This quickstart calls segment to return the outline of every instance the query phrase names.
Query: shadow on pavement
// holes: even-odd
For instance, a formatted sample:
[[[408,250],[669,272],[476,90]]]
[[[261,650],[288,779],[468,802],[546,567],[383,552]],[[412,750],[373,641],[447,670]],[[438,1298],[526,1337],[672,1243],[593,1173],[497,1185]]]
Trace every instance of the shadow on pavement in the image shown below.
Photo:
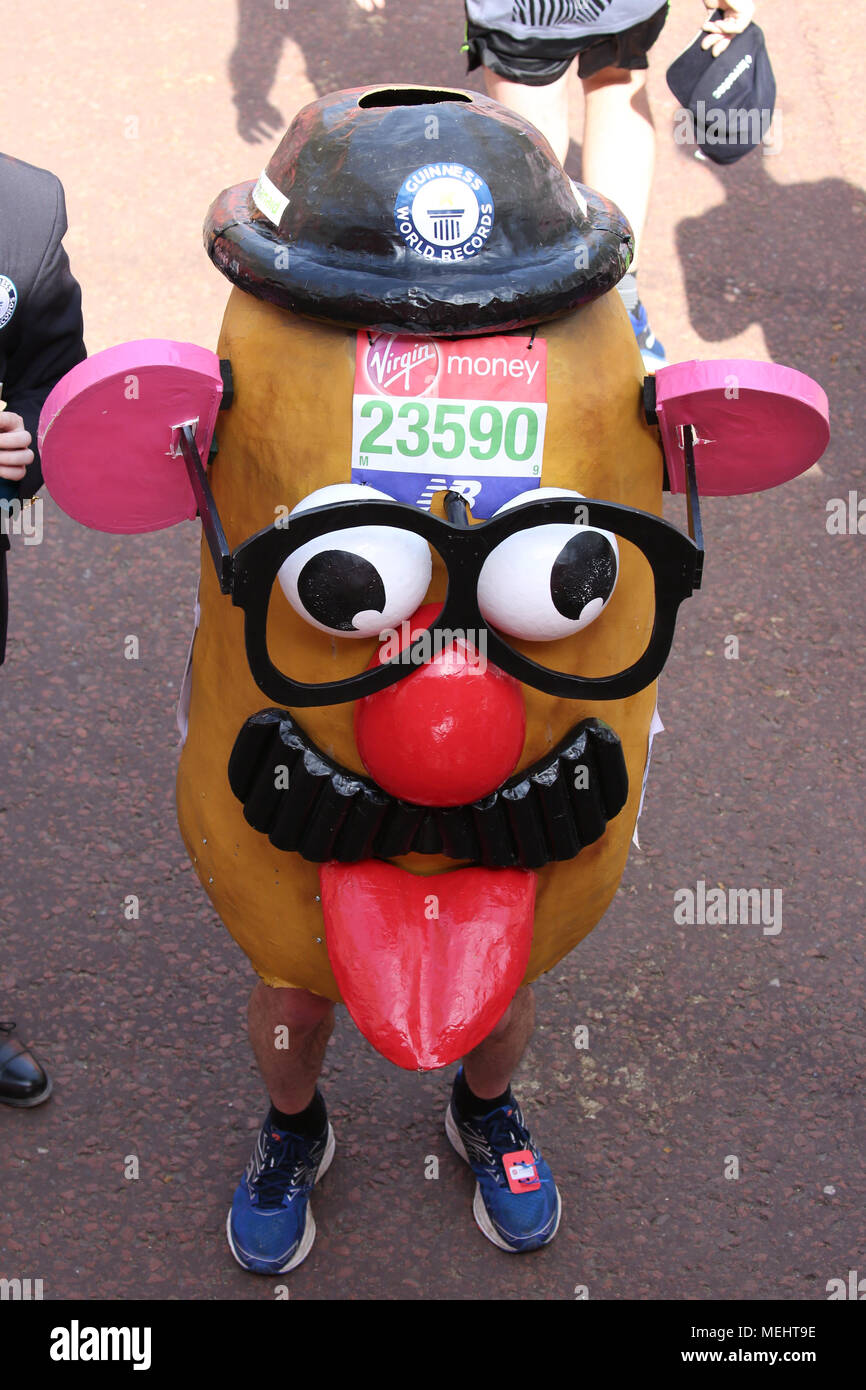
[[[828,392],[842,374],[856,369],[853,359],[863,319],[862,250],[866,221],[866,195],[863,190],[837,177],[806,183],[783,184],[774,177],[773,158],[752,153],[727,170],[708,162],[706,166],[718,179],[726,199],[698,217],[686,217],[676,225],[676,244],[684,274],[689,318],[696,332],[709,344],[729,340],[757,322],[764,334],[769,358],[802,370],[823,384]]]
[[[237,33],[228,68],[241,138],[252,144],[282,133],[287,123],[283,111],[270,100],[286,41],[292,41],[302,51],[309,80],[320,96],[336,90],[382,82],[414,82],[481,89],[475,74],[467,78],[465,58],[460,49],[464,40],[464,12],[461,0],[389,0],[384,10],[365,13],[351,0],[320,0],[310,5],[291,0],[287,8],[276,8],[273,0],[238,0]],[[284,93],[284,106],[293,105],[292,93]]]

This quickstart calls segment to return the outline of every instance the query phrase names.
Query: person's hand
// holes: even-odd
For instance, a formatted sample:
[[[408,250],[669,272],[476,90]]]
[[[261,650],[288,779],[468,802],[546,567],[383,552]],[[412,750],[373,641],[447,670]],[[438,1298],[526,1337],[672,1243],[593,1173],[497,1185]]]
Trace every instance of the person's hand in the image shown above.
[[[705,7],[711,13],[720,8],[724,13],[721,19],[715,21],[707,19],[701,28],[707,32],[701,46],[703,50],[711,49],[713,58],[718,57],[725,51],[734,35],[740,33],[751,23],[754,16],[755,6],[754,0],[704,0]]]
[[[22,417],[11,412],[4,411],[0,413],[0,477],[13,481],[21,481],[27,468],[34,460],[34,453],[29,447],[32,435],[25,429]]]
[[[379,10],[384,10],[385,6],[385,0],[355,0],[356,6],[368,13],[372,13],[374,9]]]

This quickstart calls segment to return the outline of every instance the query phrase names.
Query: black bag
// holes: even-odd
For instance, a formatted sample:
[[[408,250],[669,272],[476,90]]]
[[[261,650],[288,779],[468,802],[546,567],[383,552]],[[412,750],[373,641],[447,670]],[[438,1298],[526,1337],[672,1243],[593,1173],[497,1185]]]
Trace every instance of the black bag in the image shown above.
[[[733,36],[726,50],[717,58],[701,47],[704,31],[667,69],[668,86],[680,103],[687,123],[684,135],[674,137],[698,146],[706,157],[719,164],[733,163],[761,143],[771,124],[775,105],[776,87],[763,32],[756,24],[750,23],[742,33]],[[711,17],[715,20],[724,15],[718,8]]]

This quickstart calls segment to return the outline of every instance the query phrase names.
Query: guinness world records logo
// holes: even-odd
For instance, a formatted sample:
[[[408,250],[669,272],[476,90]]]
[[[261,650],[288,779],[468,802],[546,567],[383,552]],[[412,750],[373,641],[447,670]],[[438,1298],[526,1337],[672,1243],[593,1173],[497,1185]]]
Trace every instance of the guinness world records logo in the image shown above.
[[[14,312],[17,304],[18,294],[15,284],[8,276],[0,273],[0,330],[8,323]]]
[[[427,259],[456,262],[469,260],[483,249],[494,225],[494,205],[490,190],[484,179],[472,169],[459,163],[442,163],[422,166],[406,177],[397,195],[394,214],[397,230],[409,248]]]

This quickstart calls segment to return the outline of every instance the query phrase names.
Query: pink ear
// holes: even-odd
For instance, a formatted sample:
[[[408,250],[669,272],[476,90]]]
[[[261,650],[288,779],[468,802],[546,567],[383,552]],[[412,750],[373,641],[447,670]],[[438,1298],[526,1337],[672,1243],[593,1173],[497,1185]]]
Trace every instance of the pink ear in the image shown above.
[[[195,440],[203,460],[207,459],[223,388],[219,360],[214,353],[197,345],[156,339],[131,342],[99,352],[70,370],[50,393],[41,412],[38,436],[44,479],[53,498],[66,513],[89,528],[116,533],[133,533],[159,530],[196,515],[196,504],[182,456],[173,453],[177,426],[196,420]]]
[[[764,490],[787,481],[808,469],[823,453],[829,440],[828,403],[825,392],[814,380],[793,368],[748,360],[728,359],[679,363],[661,369],[655,374],[656,410],[664,448],[671,492],[685,491],[685,472],[681,428],[691,424],[696,431],[695,468],[700,495],[737,495]]]

